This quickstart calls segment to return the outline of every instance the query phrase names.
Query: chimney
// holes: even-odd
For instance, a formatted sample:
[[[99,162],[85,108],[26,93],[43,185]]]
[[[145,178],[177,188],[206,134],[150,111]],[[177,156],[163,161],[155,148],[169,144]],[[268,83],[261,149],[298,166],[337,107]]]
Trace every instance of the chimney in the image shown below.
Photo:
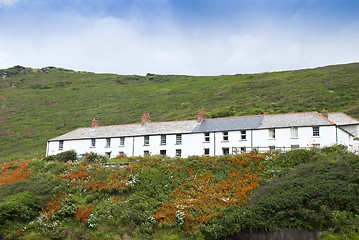
[[[324,107],[322,111],[321,110],[321,115],[326,118],[328,119],[328,112]]]
[[[151,123],[151,119],[149,114],[148,113],[144,113],[142,117],[141,125],[143,126],[148,124]]]
[[[97,115],[96,118],[95,117],[92,121],[92,128],[99,126],[99,121]]]
[[[203,108],[200,112],[200,113],[197,114],[198,116],[197,122],[200,123],[204,120],[206,119],[206,114],[204,109]]]

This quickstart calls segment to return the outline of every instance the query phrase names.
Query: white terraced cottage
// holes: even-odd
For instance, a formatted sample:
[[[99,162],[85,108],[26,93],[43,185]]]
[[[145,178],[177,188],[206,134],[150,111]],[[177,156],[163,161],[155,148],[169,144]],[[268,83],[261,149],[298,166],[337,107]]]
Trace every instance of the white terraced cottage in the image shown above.
[[[347,146],[350,151],[359,153],[359,120],[342,113],[329,113],[324,108],[321,113],[311,112],[248,116],[210,119],[206,119],[205,111],[201,109],[197,120],[161,122],[151,122],[150,115],[145,113],[142,117],[142,122],[138,124],[99,126],[97,118],[92,121],[92,127],[78,129],[47,141],[46,155],[54,155],[67,150],[74,150],[79,154],[84,154],[88,152],[94,152],[112,158],[122,154],[128,156],[139,156],[160,154],[172,157],[178,156],[184,158],[195,155],[222,155],[234,153],[248,152],[255,148],[261,152],[276,149],[282,151],[299,148],[322,147],[340,144]]]

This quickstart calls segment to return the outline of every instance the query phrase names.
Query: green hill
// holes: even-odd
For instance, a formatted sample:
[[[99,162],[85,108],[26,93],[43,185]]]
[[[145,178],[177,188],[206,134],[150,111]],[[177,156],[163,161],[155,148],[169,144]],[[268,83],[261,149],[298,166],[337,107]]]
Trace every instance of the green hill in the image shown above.
[[[279,113],[294,111],[319,111],[323,108],[327,108],[331,112],[340,111],[359,118],[359,63],[354,63],[313,69],[255,74],[239,74],[231,76],[191,76],[146,74],[146,76],[127,76],[112,74],[98,74],[86,72],[80,72],[52,67],[34,69],[17,66],[0,71],[0,159],[41,157],[45,155],[46,140],[80,127],[90,126],[92,120],[95,116],[99,117],[101,125],[120,124],[138,122],[143,112],[149,112],[153,121],[159,121],[193,119],[201,108],[206,109],[209,117],[217,117],[258,114],[258,112]]]

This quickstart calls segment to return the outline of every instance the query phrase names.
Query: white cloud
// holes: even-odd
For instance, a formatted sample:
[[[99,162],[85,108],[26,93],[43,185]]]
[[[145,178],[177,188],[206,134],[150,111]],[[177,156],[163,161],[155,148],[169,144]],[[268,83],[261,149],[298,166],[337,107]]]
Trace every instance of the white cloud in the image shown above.
[[[239,31],[229,31],[218,34],[215,29],[194,31],[180,30],[169,20],[158,22],[156,27],[135,18],[124,20],[109,17],[93,19],[75,16],[65,16],[58,21],[62,24],[51,23],[41,26],[0,33],[0,68],[20,65],[39,68],[50,65],[72,69],[97,72],[109,72],[123,74],[137,74],[144,75],[148,72],[167,74],[212,75],[261,72],[304,68],[358,61],[359,51],[356,40],[358,36],[356,24],[345,29],[331,33],[314,33],[304,30],[274,28],[273,26],[264,27],[260,29],[250,26]]]
[[[14,4],[18,2],[18,0],[0,0],[0,7],[3,5],[9,6]]]

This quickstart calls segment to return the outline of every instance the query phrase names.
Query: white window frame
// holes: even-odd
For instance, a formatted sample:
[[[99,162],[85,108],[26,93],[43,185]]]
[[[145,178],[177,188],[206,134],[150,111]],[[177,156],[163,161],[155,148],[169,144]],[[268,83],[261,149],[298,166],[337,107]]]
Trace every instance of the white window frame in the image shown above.
[[[222,150],[223,155],[226,155],[230,154],[230,148],[228,147],[223,147]],[[229,152],[227,153],[225,154],[225,152]]]
[[[111,147],[111,138],[106,138],[106,146],[104,147],[108,148]]]
[[[160,138],[161,136],[161,140],[160,145],[166,145],[166,135],[161,135]]]
[[[160,151],[160,155],[165,156],[167,156],[167,151],[163,149],[161,150]]]
[[[91,140],[91,148],[95,148],[96,146],[96,140],[97,139],[93,138]]]
[[[176,149],[176,157],[181,157],[182,152],[181,149]]]
[[[150,136],[149,135],[145,135],[144,138],[144,146],[149,146],[149,140]]]
[[[247,137],[246,130],[241,130],[240,133],[241,133],[241,137],[240,140],[242,141],[246,141],[247,139]]]
[[[273,129],[269,129],[268,133],[269,131],[269,139],[275,139],[276,137],[276,132],[274,128]]]
[[[207,156],[210,154],[210,149],[208,148],[204,148],[204,154],[202,155]],[[207,152],[207,153],[206,154],[206,152]]]
[[[181,145],[182,143],[182,134],[176,134],[176,145]]]
[[[59,150],[63,150],[64,141],[62,140],[60,140],[59,143]]]
[[[144,150],[144,156],[146,156],[150,155],[150,152],[148,150]]]
[[[120,137],[120,146],[124,146],[125,144],[125,137]]]
[[[228,131],[224,131],[223,134],[223,141],[228,141],[229,140],[229,136]]]
[[[292,127],[291,130],[291,138],[293,139],[297,139],[298,137],[298,127]]]
[[[313,133],[313,137],[320,137],[320,130],[319,126],[314,126],[312,127]]]
[[[210,142],[210,133],[204,133],[204,142]]]

